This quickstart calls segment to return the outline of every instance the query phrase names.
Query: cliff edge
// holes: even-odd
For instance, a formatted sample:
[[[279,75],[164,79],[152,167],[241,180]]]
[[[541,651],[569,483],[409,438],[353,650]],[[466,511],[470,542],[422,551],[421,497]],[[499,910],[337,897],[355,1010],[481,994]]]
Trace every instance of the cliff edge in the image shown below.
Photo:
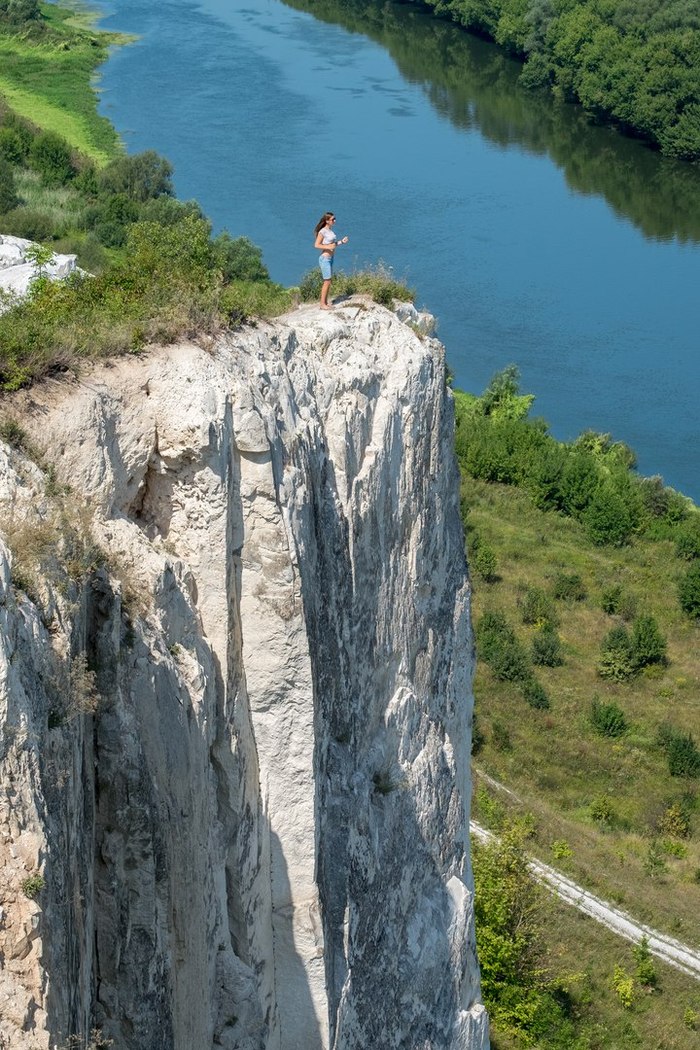
[[[187,343],[98,366],[79,381],[48,382],[14,400],[14,409],[29,437],[0,448],[0,723],[0,953],[0,1048],[45,1050],[97,1029],[120,1050],[391,1050],[482,1050],[489,1045],[474,946],[468,831],[472,648],[451,405],[441,344],[417,331],[421,316],[404,311],[408,324],[388,310],[355,298],[331,313],[310,307],[228,336],[210,349]]]

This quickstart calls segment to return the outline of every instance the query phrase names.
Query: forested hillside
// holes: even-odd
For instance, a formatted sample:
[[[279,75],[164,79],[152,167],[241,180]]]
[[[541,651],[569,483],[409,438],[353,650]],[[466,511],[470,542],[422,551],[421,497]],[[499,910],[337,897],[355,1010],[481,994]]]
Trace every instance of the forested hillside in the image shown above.
[[[530,87],[546,86],[565,98],[580,102],[594,118],[614,121],[625,130],[648,139],[665,154],[693,160],[700,158],[700,6],[696,0],[425,0],[438,15],[448,16],[468,30],[487,36],[525,62],[522,78]]]

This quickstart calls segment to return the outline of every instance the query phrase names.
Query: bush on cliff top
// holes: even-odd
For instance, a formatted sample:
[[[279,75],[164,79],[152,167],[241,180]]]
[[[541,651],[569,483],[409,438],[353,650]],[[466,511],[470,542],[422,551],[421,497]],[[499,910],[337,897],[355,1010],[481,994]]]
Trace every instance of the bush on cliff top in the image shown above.
[[[253,307],[256,313],[279,312],[291,305],[291,293],[267,280],[227,281],[220,267],[220,239],[212,239],[210,223],[188,213],[179,221],[168,226],[148,222],[131,224],[123,256],[96,277],[77,273],[61,283],[37,279],[28,298],[0,316],[0,384],[3,390],[13,390],[54,369],[66,368],[80,359],[138,351],[151,342],[167,343],[181,337],[209,333],[242,320]],[[258,248],[239,245],[234,254],[230,248],[237,243],[227,239],[222,248],[230,264],[235,253],[240,271],[262,273]]]

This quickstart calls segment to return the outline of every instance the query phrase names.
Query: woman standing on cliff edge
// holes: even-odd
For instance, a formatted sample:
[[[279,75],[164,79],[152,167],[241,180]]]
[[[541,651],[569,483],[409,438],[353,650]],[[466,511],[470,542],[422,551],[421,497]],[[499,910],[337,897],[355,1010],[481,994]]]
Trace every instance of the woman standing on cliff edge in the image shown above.
[[[314,230],[316,237],[314,247],[321,252],[319,264],[323,280],[320,299],[320,305],[322,309],[330,309],[331,305],[327,302],[333,271],[334,254],[337,246],[348,242],[348,236],[338,239],[333,228],[336,219],[333,212],[326,212],[319,221]]]

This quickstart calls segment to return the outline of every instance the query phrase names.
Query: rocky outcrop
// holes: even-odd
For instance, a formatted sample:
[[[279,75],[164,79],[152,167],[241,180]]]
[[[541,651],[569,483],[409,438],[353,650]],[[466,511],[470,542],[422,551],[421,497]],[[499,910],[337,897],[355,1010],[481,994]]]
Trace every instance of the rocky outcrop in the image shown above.
[[[417,331],[423,321],[353,299],[330,314],[310,307],[228,337],[213,348],[182,345],[101,366],[79,381],[44,384],[13,405],[43,459],[41,470],[21,452],[5,448],[0,465],[5,548],[0,549],[1,917],[0,1046],[42,1050],[97,1028],[121,1050],[227,1048],[239,1050],[480,1050],[489,1044],[474,949],[468,826],[472,656],[467,585],[452,448],[452,414],[440,344]]]
[[[39,266],[36,261],[27,256],[27,250],[38,246],[32,241],[8,235],[0,235],[0,312],[10,303],[13,297],[22,297],[26,295],[33,281],[42,274],[52,279],[65,278],[76,269],[77,256],[69,255],[53,253],[46,264]],[[6,304],[3,300],[2,293],[10,297]]]

